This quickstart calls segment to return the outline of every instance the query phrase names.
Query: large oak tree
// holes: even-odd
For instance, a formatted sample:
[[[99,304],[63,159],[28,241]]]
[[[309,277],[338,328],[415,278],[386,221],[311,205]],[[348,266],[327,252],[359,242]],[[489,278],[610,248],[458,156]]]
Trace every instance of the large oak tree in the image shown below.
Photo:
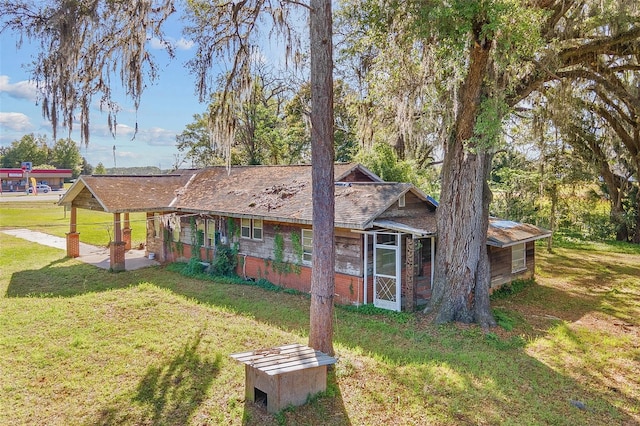
[[[436,256],[436,271],[433,295],[429,308],[436,311],[436,322],[456,321],[475,322],[488,326],[495,324],[489,305],[490,272],[486,246],[486,239],[491,192],[486,182],[493,154],[498,147],[503,121],[512,109],[534,92],[560,80],[570,79],[593,63],[608,67],[616,67],[616,58],[637,57],[640,34],[640,19],[637,1],[507,0],[446,0],[397,2],[392,0],[380,1],[352,2],[355,17],[361,24],[360,50],[367,51],[372,44],[381,50],[399,45],[396,56],[408,52],[423,57],[424,86],[435,87],[437,96],[420,98],[427,116],[430,109],[437,111],[443,102],[450,107],[431,121],[432,134],[442,134],[441,142],[444,149],[441,197],[437,217],[439,239]],[[386,62],[376,62],[375,56],[366,56],[369,79],[376,75],[393,75]],[[414,113],[403,119],[415,120]]]

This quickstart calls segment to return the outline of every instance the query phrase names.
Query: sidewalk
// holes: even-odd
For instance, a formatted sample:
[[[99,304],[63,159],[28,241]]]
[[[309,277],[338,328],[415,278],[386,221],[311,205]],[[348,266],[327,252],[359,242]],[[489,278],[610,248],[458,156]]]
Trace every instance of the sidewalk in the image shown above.
[[[63,238],[36,231],[32,231],[27,229],[12,229],[0,231],[6,234],[44,245],[60,249],[66,251],[66,240]],[[95,246],[80,242],[80,257],[76,259],[103,269],[110,269],[110,251],[108,248]],[[127,271],[151,266],[160,265],[160,263],[154,260],[149,260],[145,255],[145,250],[131,250],[125,252],[125,267]]]

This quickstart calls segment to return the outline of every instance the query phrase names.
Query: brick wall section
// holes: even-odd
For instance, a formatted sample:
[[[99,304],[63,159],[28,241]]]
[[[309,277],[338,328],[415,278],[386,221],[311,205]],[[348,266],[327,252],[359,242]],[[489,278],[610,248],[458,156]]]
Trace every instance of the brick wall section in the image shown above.
[[[125,271],[125,242],[112,242],[110,246],[110,269],[114,271]]]
[[[71,232],[66,234],[67,257],[76,258],[80,256],[79,233],[75,232]]]
[[[275,284],[283,287],[297,290],[306,293],[310,293],[311,279],[311,268],[306,266],[301,266],[299,274],[292,272],[288,274],[281,274],[275,271],[271,268],[271,264],[262,259],[250,256],[238,255],[239,259],[238,266],[236,271],[239,276],[243,277],[252,278],[257,280],[263,278]],[[362,303],[363,295],[362,284],[364,280],[360,277],[337,273],[335,275],[335,302],[339,304],[345,304]],[[371,297],[371,289],[369,294]]]
[[[122,231],[122,237],[123,241],[125,244],[125,250],[131,250],[131,232],[132,232],[131,228],[123,228]]]

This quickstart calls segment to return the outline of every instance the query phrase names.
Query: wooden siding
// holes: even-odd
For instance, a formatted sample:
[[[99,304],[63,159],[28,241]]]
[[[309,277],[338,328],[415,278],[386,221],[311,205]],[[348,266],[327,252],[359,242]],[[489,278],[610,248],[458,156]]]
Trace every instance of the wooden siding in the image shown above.
[[[427,206],[427,202],[420,199],[410,191],[405,194],[405,207],[399,207],[399,203],[397,201],[378,217],[380,219],[404,217],[414,217],[428,214],[425,208]]]
[[[535,242],[526,242],[526,269],[518,272],[512,273],[512,247],[500,248],[493,246],[488,246],[490,262],[491,262],[491,289],[494,290],[517,279],[528,279],[533,277],[535,269]]]
[[[84,189],[75,197],[72,203],[72,206],[78,208],[91,210],[104,211],[103,207],[100,204],[87,189]]]

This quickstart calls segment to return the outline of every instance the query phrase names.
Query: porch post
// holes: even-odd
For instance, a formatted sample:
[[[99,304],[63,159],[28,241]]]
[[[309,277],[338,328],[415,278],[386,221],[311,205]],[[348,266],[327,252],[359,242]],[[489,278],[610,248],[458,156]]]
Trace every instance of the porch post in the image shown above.
[[[430,279],[431,277],[430,284],[430,288],[432,291],[433,287],[434,274],[435,266],[435,238],[433,235],[431,238],[431,262]]]
[[[129,213],[127,212],[128,213],[124,213],[124,224],[122,232],[122,238],[125,244],[125,251],[130,250],[131,250],[131,235],[132,229],[131,231],[130,224]]]
[[[125,271],[125,244],[122,240],[122,236],[121,223],[120,213],[114,213],[114,229],[115,241],[111,242],[110,249],[110,270],[114,272]]]
[[[363,304],[368,304],[368,235],[366,232],[364,235],[364,261],[363,259],[364,269],[363,300]]]
[[[67,256],[72,258],[76,258],[80,256],[79,235],[77,231],[77,208],[73,205],[71,206],[70,223],[70,228],[69,233],[66,234],[66,242]]]
[[[414,262],[415,254],[414,249],[415,243],[413,235],[407,236],[406,243],[406,282],[404,286],[405,292],[405,309],[410,312],[415,311],[415,298],[414,275]]]

